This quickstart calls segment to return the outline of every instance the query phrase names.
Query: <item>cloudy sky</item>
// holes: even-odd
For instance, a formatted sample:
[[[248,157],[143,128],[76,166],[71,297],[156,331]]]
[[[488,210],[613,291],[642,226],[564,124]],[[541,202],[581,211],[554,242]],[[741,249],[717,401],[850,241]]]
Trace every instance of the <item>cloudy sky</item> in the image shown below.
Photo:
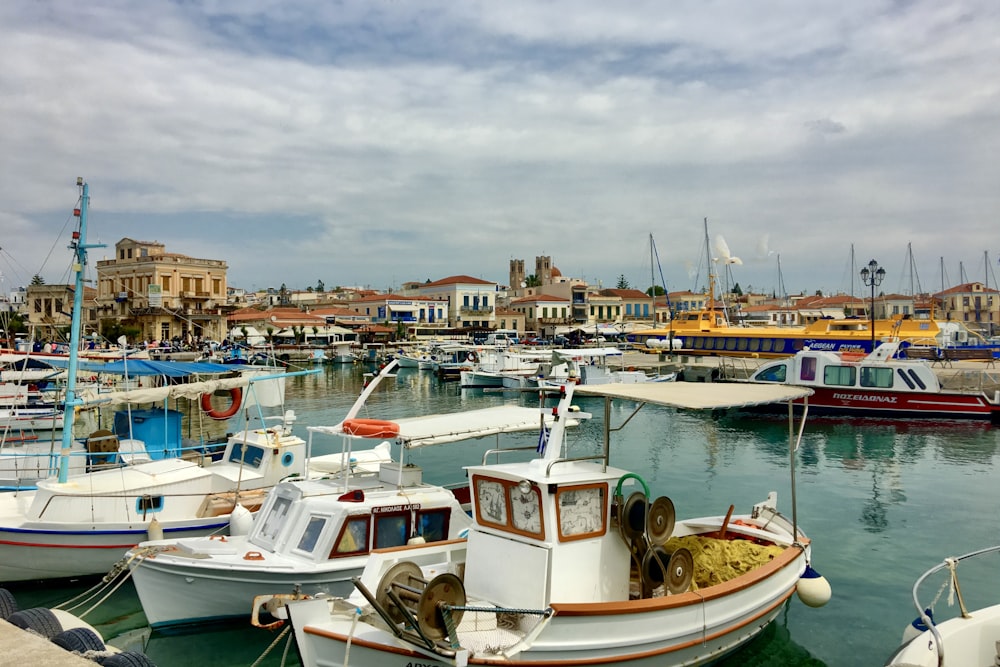
[[[651,284],[650,235],[669,290],[705,285],[704,221],[744,263],[730,267],[736,283],[770,291],[785,291],[864,292],[851,277],[873,256],[888,270],[883,291],[933,290],[966,279],[995,282],[1000,240],[1000,4],[994,0],[802,1],[725,2],[685,0],[614,3],[592,0],[415,1],[135,0],[6,0],[0,8],[0,269],[7,289],[40,274],[49,282],[68,282],[67,217],[77,198],[76,176],[87,179],[91,194],[90,240],[110,246],[90,255],[99,260],[123,237],[163,242],[169,252],[227,261],[230,284],[245,288],[359,285],[385,290],[403,282],[466,274],[506,284],[510,259],[550,255],[562,273],[613,287],[621,275],[641,290]]]

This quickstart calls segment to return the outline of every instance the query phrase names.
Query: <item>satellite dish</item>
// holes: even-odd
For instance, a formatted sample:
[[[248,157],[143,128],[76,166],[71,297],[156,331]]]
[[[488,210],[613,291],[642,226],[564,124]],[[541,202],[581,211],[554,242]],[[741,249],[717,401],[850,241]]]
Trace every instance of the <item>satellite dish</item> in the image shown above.
[[[277,320],[277,319],[276,315],[272,315],[270,318],[271,323],[272,322],[276,322]]]
[[[522,288],[526,288],[527,286],[527,285],[526,281],[521,281],[520,286]]]

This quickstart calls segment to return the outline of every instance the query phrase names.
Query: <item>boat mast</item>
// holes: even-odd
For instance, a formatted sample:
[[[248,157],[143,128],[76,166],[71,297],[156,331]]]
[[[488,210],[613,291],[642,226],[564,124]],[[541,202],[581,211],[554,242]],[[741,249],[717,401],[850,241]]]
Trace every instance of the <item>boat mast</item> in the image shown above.
[[[73,268],[75,272],[75,281],[71,325],[69,359],[64,408],[64,417],[58,479],[58,483],[66,483],[68,478],[69,460],[73,438],[73,427],[76,407],[83,403],[75,394],[82,313],[84,284],[84,273],[87,262],[87,249],[105,247],[104,244],[86,244],[87,219],[89,203],[89,186],[79,177],[76,184],[81,188],[80,208],[74,210],[74,215],[79,218],[79,229],[73,232],[71,243],[68,247],[76,253]]]

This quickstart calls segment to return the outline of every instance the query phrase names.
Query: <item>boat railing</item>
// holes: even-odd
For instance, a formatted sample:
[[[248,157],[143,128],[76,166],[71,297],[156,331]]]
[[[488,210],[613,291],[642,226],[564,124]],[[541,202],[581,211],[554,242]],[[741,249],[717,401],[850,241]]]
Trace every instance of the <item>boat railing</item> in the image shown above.
[[[930,612],[933,608],[934,602],[927,605],[922,604],[919,597],[921,585],[929,578],[938,572],[947,569],[949,573],[949,578],[946,584],[954,592],[958,602],[961,615],[964,619],[970,617],[964,601],[958,579],[958,564],[962,561],[988,554],[1000,554],[1000,545],[996,545],[955,557],[945,558],[942,562],[928,570],[915,582],[912,591],[912,598],[921,620],[931,633],[936,646],[938,667],[942,667],[945,663],[945,649],[943,641]],[[944,591],[943,587],[938,596]]]
[[[724,381],[741,380],[748,380],[759,367],[762,360],[758,358],[737,357],[723,356],[719,358],[718,370],[719,368],[719,378]]]
[[[503,454],[519,451],[537,451],[537,446],[526,446],[522,447],[497,448],[486,450],[483,455],[482,465],[487,465],[487,459],[492,455],[496,455],[496,462],[500,463],[500,455]]]

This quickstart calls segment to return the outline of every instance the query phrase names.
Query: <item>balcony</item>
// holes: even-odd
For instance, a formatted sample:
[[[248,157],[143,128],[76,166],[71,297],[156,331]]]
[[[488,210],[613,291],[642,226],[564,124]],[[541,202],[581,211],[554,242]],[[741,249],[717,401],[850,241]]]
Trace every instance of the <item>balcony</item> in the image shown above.
[[[472,315],[491,316],[494,311],[492,307],[474,307],[464,306],[459,309],[460,314],[465,315]]]
[[[180,291],[180,297],[184,299],[207,299],[211,296],[209,292],[197,291]]]

